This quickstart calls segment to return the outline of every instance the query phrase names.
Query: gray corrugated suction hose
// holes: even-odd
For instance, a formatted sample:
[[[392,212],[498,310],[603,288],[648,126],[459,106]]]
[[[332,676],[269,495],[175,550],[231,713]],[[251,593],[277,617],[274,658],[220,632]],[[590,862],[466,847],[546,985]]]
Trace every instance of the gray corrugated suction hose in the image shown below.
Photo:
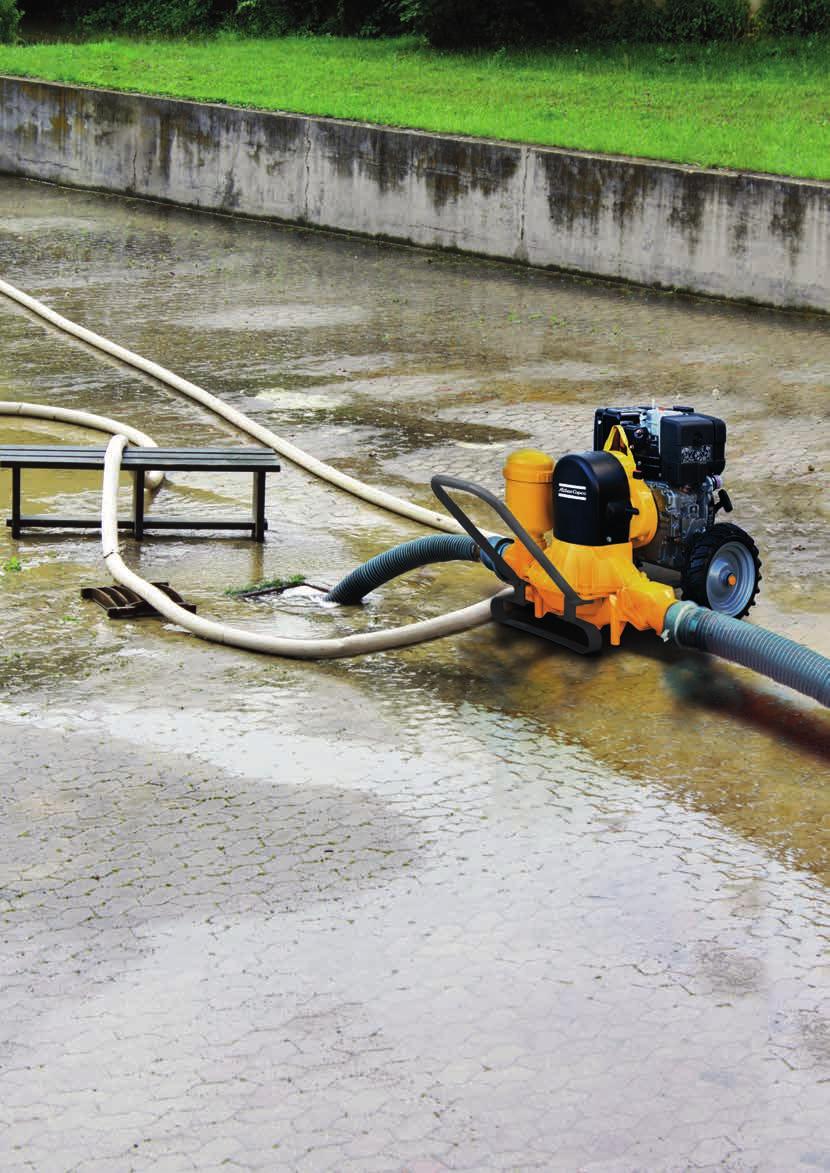
[[[0,292],[43,320],[101,352],[144,373],[206,407],[235,427],[314,475],[353,495],[390,512],[408,518],[434,529],[452,533],[462,532],[462,528],[454,519],[404,500],[360,481],[321,461],[245,415],[202,388],[155,363],[66,318],[7,282],[0,280]]]
[[[332,639],[297,639],[267,635],[235,628],[191,613],[174,603],[162,592],[127,567],[120,556],[118,537],[117,491],[122,452],[127,442],[124,436],[115,436],[108,444],[105,457],[102,491],[101,520],[101,538],[104,561],[113,579],[134,591],[167,619],[203,639],[266,654],[301,659],[327,659],[347,657],[414,645],[475,628],[491,621],[490,598],[454,612],[402,627]]]
[[[355,604],[381,585],[414,569],[433,563],[451,561],[478,561],[478,545],[468,536],[443,534],[429,536],[403,543],[385,551],[369,560],[346,576],[325,596],[327,601],[343,604]]]
[[[17,401],[1,401],[0,406],[0,415],[17,416],[67,423],[112,435],[124,434],[130,442],[140,447],[157,447],[156,442],[147,434],[134,427],[109,418],[81,410]],[[165,480],[165,472],[156,470],[146,474],[145,486],[154,493]]]
[[[811,649],[765,629],[688,602],[671,605],[666,615],[664,631],[680,646],[705,651],[752,669],[830,707],[830,660]]]

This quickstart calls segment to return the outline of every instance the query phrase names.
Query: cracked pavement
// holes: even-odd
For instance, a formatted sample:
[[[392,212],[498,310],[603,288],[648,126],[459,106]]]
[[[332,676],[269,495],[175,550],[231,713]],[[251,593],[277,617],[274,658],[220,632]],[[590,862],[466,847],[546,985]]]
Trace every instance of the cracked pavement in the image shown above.
[[[116,624],[78,597],[80,586],[105,580],[95,536],[1,533],[0,564],[18,555],[23,569],[0,576],[0,1168],[12,1170],[239,1169],[431,1173],[447,1170],[661,1171],[830,1169],[830,725],[816,706],[742,672],[681,656],[642,636],[592,662],[492,627],[414,650],[327,665],[278,662],[202,643],[152,620]],[[768,569],[758,620],[830,652],[824,620],[826,547],[786,552],[781,532],[798,547],[816,501],[810,414],[819,412],[815,371],[830,371],[830,341],[801,319],[655,297],[342,241],[0,179],[0,235],[8,278],[69,315],[207,385],[320,455],[408,496],[438,467],[497,484],[504,447],[546,440],[589,443],[593,405],[609,397],[608,370],[628,389],[678,366],[684,396],[709,411],[715,378],[726,396],[744,524],[759,536]],[[149,578],[168,578],[204,613],[266,630],[323,635],[437,613],[481,596],[491,580],[477,568],[431,569],[387,588],[362,611],[324,612],[299,596],[248,603],[224,595],[227,587],[298,569],[324,581],[414,531],[287,468],[268,485],[269,540],[262,551],[239,539],[164,537],[125,545],[126,559]],[[229,442],[205,414],[0,308],[3,397],[85,406],[143,427],[161,443]],[[163,489],[159,507],[188,513],[243,507],[248,486],[193,477]],[[95,508],[96,480],[52,477],[28,482],[44,509]],[[763,421],[782,402],[792,442],[783,454]],[[573,327],[538,339],[534,315],[555,308]],[[0,421],[5,437],[60,437],[43,425]],[[759,432],[772,455],[760,490],[751,481]],[[586,322],[621,321],[619,335],[598,338]],[[469,380],[452,393],[441,370],[455,365]],[[269,304],[289,305],[272,337]],[[303,328],[302,298],[321,309]],[[525,315],[521,339],[508,311]]]

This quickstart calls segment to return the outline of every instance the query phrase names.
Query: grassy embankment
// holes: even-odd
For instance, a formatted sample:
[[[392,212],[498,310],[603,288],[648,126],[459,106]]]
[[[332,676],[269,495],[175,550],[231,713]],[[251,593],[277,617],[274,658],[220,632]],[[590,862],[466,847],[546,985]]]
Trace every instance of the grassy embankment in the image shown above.
[[[830,179],[830,39],[749,41],[733,45],[564,47],[558,50],[457,55],[435,52],[412,40],[371,41],[324,38],[245,39],[223,36],[207,41],[143,42],[120,38],[104,42],[0,46],[0,72],[107,87],[323,115],[716,166]]]

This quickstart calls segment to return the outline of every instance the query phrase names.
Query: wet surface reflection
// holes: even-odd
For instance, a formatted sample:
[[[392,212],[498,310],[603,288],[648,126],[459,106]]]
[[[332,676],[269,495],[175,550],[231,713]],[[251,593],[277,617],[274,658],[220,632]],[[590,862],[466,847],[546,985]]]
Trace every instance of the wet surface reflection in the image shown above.
[[[2,1093],[8,1142],[41,1168],[57,1153],[149,1167],[169,1152],[204,1168],[225,1160],[290,1168],[830,1168],[827,1116],[830,872],[830,725],[824,710],[749,673],[682,654],[636,632],[598,659],[582,659],[516,632],[491,627],[405,652],[321,665],[272,661],[201,643],[155,621],[114,623],[79,597],[79,587],[106,581],[93,534],[0,534],[0,754],[6,846],[0,893],[6,947]],[[429,506],[432,472],[463,474],[498,491],[505,452],[530,443],[555,453],[589,447],[595,406],[668,399],[723,416],[729,428],[726,477],[737,521],[757,539],[765,568],[757,621],[829,654],[826,426],[830,339],[825,321],[656,294],[0,179],[0,246],[5,277],[68,316],[202,384],[259,421],[348,472]],[[363,558],[421,531],[338,493],[288,465],[269,481],[267,545],[214,535],[124,540],[126,560],[149,579],[168,579],[205,614],[265,631],[320,637],[437,614],[481,597],[493,582],[479,567],[436,566],[388,586],[361,609],[327,610],[300,596],[237,600],[227,589],[277,576],[332,582]],[[0,305],[0,397],[86,408],[142,427],[162,445],[246,442],[196,406],[94,355]],[[247,508],[245,478],[181,473],[158,494],[158,511],[209,517]],[[95,474],[24,473],[26,502],[40,512],[96,513]],[[3,442],[94,442],[80,430],[4,418]],[[86,1078],[84,1054],[106,1078]]]

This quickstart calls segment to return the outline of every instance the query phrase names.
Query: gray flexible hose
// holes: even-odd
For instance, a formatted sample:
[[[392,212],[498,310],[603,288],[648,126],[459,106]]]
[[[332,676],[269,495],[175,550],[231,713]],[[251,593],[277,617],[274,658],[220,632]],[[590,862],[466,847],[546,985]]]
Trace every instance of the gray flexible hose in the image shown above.
[[[708,652],[749,668],[818,701],[830,708],[830,660],[817,652],[768,630],[688,602],[671,605],[666,614],[664,631],[680,646]]]
[[[345,576],[325,597],[327,601],[343,604],[355,604],[361,602],[364,597],[383,584],[416,568],[437,562],[456,561],[478,561],[478,545],[471,537],[445,534],[428,536],[400,544],[375,556]]]

